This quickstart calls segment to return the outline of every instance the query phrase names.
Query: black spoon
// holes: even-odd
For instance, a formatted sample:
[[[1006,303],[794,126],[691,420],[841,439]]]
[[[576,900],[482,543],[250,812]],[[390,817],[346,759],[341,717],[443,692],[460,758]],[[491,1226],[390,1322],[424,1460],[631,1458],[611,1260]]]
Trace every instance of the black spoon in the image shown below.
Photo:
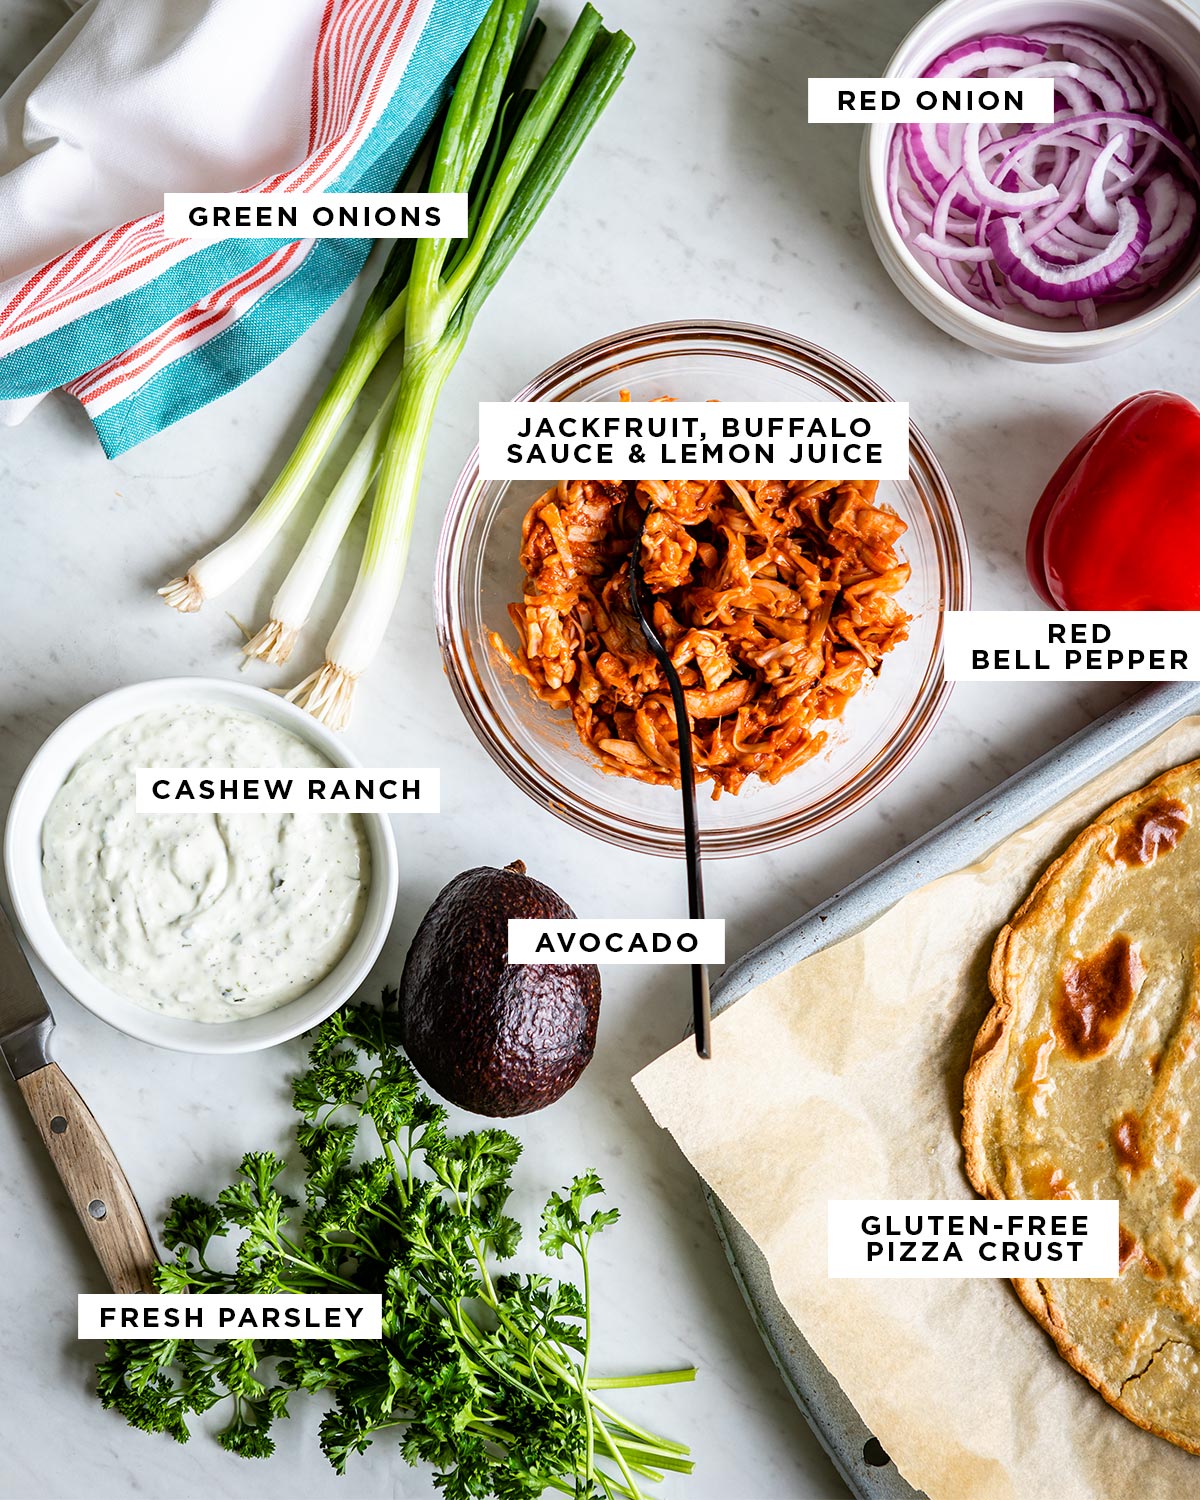
[[[704,904],[691,733],[683,686],[666,646],[652,624],[652,599],[645,583],[642,565],[642,538],[649,512],[643,513],[630,557],[629,592],[632,610],[650,651],[667,679],[674,707],[680,763],[680,776],[688,889],[689,914],[692,919],[704,918]],[[692,985],[694,1030],[697,1053],[703,1058],[711,1057],[711,1009],[707,967],[702,964],[692,964]]]

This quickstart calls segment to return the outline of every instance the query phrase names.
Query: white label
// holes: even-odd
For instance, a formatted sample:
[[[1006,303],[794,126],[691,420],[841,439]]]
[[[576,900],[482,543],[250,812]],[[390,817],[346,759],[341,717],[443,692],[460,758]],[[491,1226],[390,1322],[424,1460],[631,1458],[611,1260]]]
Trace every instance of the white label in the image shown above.
[[[945,678],[950,681],[1044,681],[1048,682],[1161,681],[1200,680],[1200,611],[1161,611],[1057,612],[1041,610],[948,612],[945,617]]]
[[[581,478],[598,480],[743,478],[901,480],[909,475],[909,405],[902,402],[772,402],[666,401],[658,402],[480,402],[480,473],[485,480]]]
[[[242,1338],[327,1339],[379,1339],[382,1335],[382,1295],[345,1296],[333,1294],[78,1294],[78,1339]]]
[[[1119,1203],[1115,1200],[978,1201],[920,1200],[835,1200],[828,1202],[828,1276],[835,1279],[983,1278],[994,1277],[1115,1278],[1119,1273]]]
[[[885,120],[895,123],[1052,123],[1055,116],[1055,91],[1053,78],[1004,79],[856,78],[809,78],[808,83],[808,122],[822,124]]]
[[[542,964],[597,963],[609,964],[723,964],[725,960],[725,919],[664,919],[626,918],[556,920],[510,919],[508,926],[508,959],[509,963]]]
[[[438,813],[440,809],[440,771],[436,768],[150,768],[138,767],[135,773],[135,809],[138,814],[220,811],[222,815],[276,811],[303,813],[369,811],[400,813]]]
[[[464,193],[328,193],[302,192],[254,193],[164,193],[163,232],[168,237],[210,242],[231,238],[346,238],[379,237],[391,239],[462,238],[468,229],[468,196]]]

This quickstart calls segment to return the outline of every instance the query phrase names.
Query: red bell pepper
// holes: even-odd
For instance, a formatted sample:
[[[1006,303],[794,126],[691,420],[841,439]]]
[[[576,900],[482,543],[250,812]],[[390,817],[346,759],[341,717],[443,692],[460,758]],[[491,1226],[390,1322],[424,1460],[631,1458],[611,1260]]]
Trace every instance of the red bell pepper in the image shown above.
[[[1078,442],[1053,475],[1034,510],[1027,541],[1027,570],[1034,587],[1048,606],[1080,610],[1200,610],[1200,410],[1180,395],[1149,390],[1121,403]]]

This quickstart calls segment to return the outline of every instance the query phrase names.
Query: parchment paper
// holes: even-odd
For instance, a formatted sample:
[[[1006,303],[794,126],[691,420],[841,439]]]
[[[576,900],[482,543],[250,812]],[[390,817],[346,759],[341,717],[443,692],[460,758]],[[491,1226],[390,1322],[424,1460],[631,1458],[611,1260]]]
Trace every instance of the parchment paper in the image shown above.
[[[1200,1494],[1200,1460],[1149,1434],[1115,1412],[1061,1357],[1004,1280],[829,1280],[826,1275],[826,1202],[831,1198],[972,1198],[959,1142],[963,1079],[975,1033],[989,1006],[985,971],[995,937],[1046,865],[1098,811],[1172,766],[1200,756],[1200,718],[1189,718],[1006,841],[979,863],[915,891],[865,931],[805,960],[746,996],[715,1019],[712,1061],[699,1061],[690,1040],[658,1060],[633,1080],[648,1107],[764,1253],[780,1300],[910,1484],[937,1500],[1165,1500]]]

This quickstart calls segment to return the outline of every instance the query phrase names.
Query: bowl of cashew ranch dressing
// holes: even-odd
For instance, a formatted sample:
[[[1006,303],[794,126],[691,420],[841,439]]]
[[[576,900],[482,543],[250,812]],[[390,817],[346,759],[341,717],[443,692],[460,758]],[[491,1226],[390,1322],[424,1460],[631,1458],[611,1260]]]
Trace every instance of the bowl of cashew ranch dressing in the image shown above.
[[[107,1022],[142,1040],[183,1050],[210,1052],[254,1050],[311,1028],[351,996],[367,975],[389,931],[399,881],[394,840],[386,814],[272,808],[222,813],[219,803],[138,814],[135,805],[135,771],[142,767],[197,769],[353,767],[356,763],[338,737],[292,705],[255,687],[212,679],[172,679],[120,689],[84,706],[49,737],[27,769],[14,798],[5,834],[5,867],[16,916],[36,954],[64,988]]]

